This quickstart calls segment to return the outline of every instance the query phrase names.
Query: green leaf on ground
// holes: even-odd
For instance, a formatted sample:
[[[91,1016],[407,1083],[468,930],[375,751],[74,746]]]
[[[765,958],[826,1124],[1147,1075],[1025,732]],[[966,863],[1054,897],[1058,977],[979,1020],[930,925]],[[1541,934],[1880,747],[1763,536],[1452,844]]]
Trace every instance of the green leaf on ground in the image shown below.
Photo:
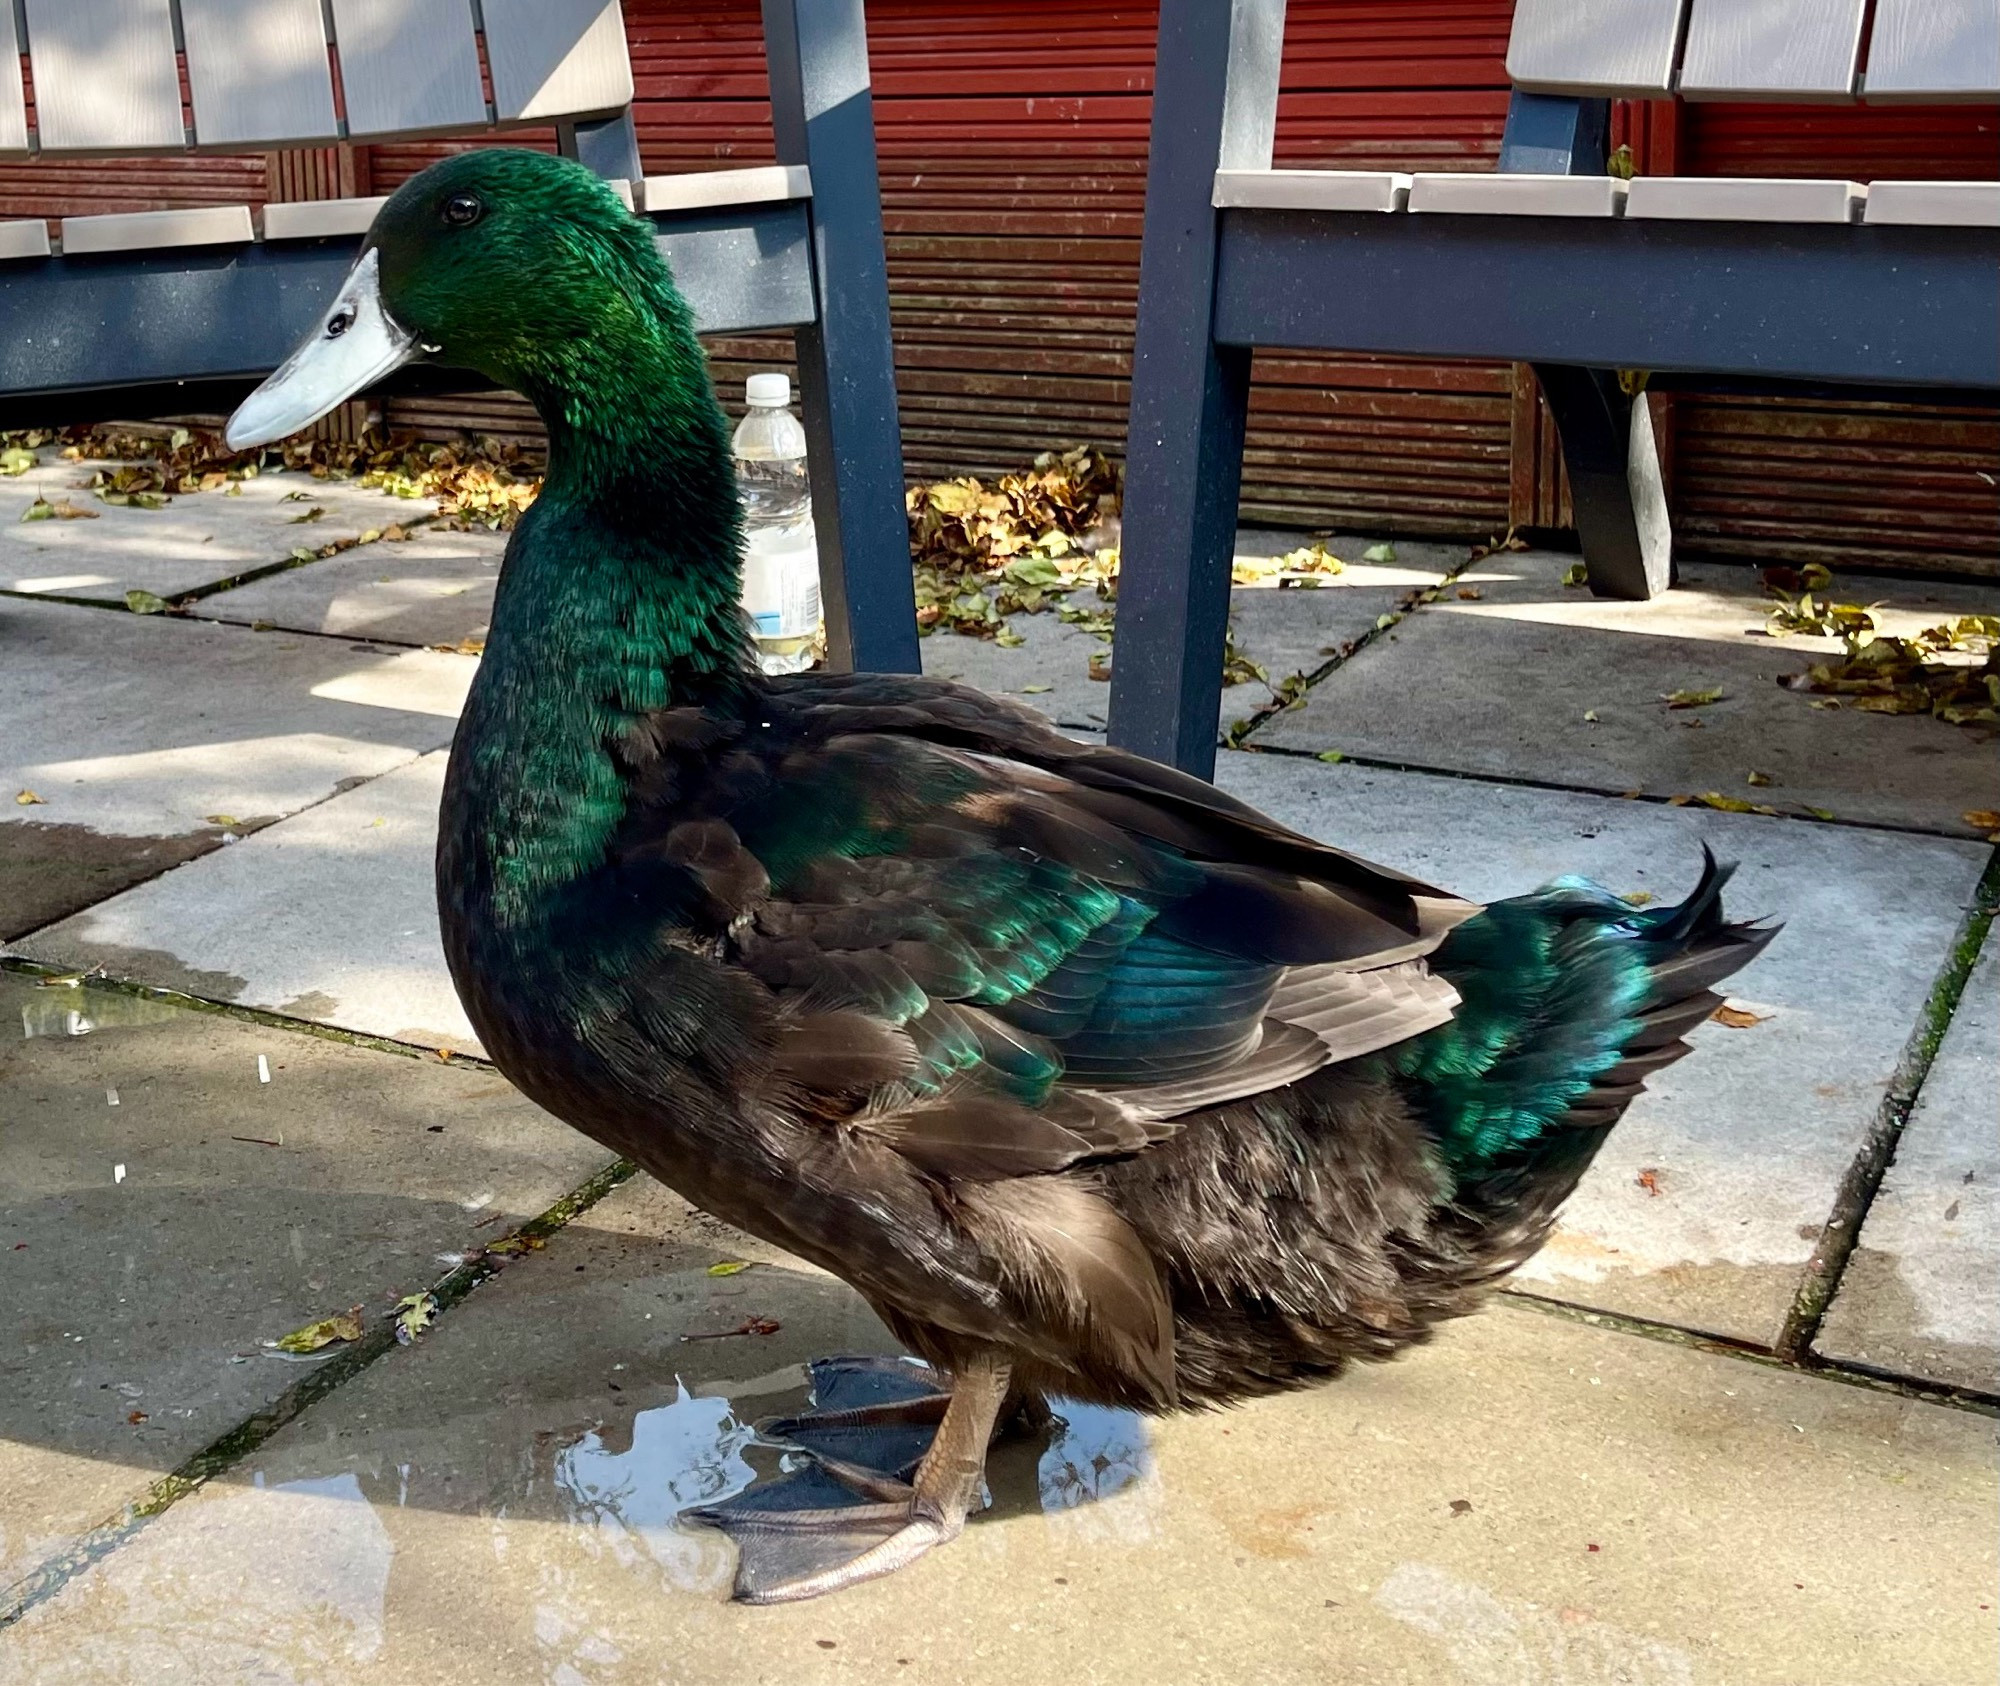
[[[152,592],[135,588],[124,593],[124,604],[130,612],[143,615],[158,614],[167,611],[170,605],[164,598]]]
[[[345,1312],[320,1319],[292,1331],[272,1344],[280,1351],[301,1354],[315,1352],[337,1341],[348,1342],[359,1340],[363,1332],[360,1306],[356,1306]]]

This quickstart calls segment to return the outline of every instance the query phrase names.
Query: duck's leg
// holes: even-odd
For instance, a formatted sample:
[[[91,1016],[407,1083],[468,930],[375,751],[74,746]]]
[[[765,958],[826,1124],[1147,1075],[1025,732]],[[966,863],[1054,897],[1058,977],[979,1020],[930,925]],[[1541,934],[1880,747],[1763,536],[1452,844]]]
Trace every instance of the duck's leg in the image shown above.
[[[980,1496],[987,1447],[1008,1398],[1009,1366],[994,1357],[967,1362],[957,1375],[930,1443],[908,1480],[812,1444],[813,1463],[777,1482],[688,1514],[727,1531],[739,1547],[735,1595],[740,1602],[771,1603],[798,1600],[888,1573],[957,1535]],[[862,1426],[868,1434],[908,1433],[907,1426]],[[828,1432],[827,1441],[857,1431],[851,1426]]]

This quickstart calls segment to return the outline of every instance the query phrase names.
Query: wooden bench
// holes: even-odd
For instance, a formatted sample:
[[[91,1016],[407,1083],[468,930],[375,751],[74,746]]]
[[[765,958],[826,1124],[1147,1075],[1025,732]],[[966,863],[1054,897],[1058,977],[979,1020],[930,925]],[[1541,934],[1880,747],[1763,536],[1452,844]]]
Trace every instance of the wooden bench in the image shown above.
[[[1643,599],[1670,584],[1672,540],[1647,406],[1630,396],[1642,371],[1654,391],[1724,382],[1737,393],[1838,389],[1878,397],[1991,401],[2000,387],[2000,183],[1646,178],[1624,182],[1607,173],[1610,98],[1932,102],[2000,99],[2000,5],[1994,0],[1876,0],[1864,59],[1865,0],[1518,0],[1508,60],[1513,92],[1497,174],[1272,169],[1284,0],[1162,0],[1137,322],[1110,734],[1113,741],[1205,775],[1212,770],[1251,355],[1256,346],[1526,362],[1535,366],[1559,428],[1590,585],[1600,594]]]
[[[0,2],[0,157],[255,150],[555,125],[560,148],[610,180],[648,218],[703,333],[792,329],[810,454],[831,657],[837,665],[887,671],[918,670],[880,205],[862,0],[762,0],[778,165],[682,176],[644,178],[630,107],[634,87],[619,0],[102,0],[25,0]],[[287,355],[346,274],[379,198],[65,217],[54,240],[42,220],[0,222],[0,426],[46,425],[116,416],[229,409]],[[462,372],[414,368],[395,377],[390,391],[456,391],[479,384]],[[32,110],[19,72],[24,49],[32,71]]]

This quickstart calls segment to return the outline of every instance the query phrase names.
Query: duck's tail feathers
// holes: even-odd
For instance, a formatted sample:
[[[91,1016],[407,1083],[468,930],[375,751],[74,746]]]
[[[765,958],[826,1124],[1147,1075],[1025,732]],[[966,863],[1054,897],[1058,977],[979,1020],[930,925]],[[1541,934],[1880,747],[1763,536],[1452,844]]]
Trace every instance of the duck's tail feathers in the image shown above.
[[[1725,918],[1721,894],[1733,871],[1704,848],[1704,867],[1694,891],[1678,905],[1644,909],[1581,880],[1565,880],[1527,896],[1496,903],[1452,933],[1431,963],[1465,998],[1454,1021],[1400,1046],[1394,1058],[1457,1186],[1457,1204],[1511,1211],[1542,1226],[1581,1176],[1608,1131],[1651,1075],[1689,1051],[1685,1037],[1722,1003],[1714,987],[1756,957],[1779,927]]]

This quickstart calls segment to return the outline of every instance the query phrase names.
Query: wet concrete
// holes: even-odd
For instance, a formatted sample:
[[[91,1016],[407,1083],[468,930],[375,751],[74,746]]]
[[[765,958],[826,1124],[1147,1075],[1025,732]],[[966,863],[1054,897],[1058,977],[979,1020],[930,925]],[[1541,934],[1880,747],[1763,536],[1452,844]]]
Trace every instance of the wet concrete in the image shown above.
[[[381,1053],[89,987],[49,988],[0,974],[0,1502],[0,1584],[9,1582],[325,1361],[273,1358],[263,1345],[310,1321],[358,1306],[369,1324],[452,1269],[452,1254],[494,1238],[584,1180],[606,1160],[603,1151],[540,1112],[489,1071]]]
[[[276,627],[410,644],[451,644],[485,637],[506,534],[478,529],[458,532],[423,526],[413,530],[407,542],[366,546],[252,582],[202,600],[201,614],[235,622],[267,621]]]
[[[298,547],[314,548],[435,513],[435,500],[402,500],[346,482],[316,479],[303,473],[268,473],[237,483],[241,491],[175,494],[158,510],[107,504],[86,488],[94,471],[117,465],[57,460],[54,447],[44,446],[42,465],[17,478],[0,479],[0,589],[122,602],[126,590],[146,590],[169,600],[245,571],[283,561]],[[93,518],[22,521],[21,517],[37,497],[91,512]],[[324,513],[308,522],[299,520],[316,507]]]
[[[803,1356],[882,1346],[880,1328],[844,1288],[696,1221],[668,1194],[632,1183],[461,1305],[412,1348],[391,1354],[25,1618],[0,1644],[5,1686],[239,1678],[349,1684],[527,1679],[614,1686],[627,1682],[1128,1682],[1511,1686],[1877,1686],[1889,1679],[1948,1686],[1991,1679],[1994,1477],[1990,1425],[1975,1416],[1609,1332],[1506,1305],[1451,1328],[1431,1347],[1309,1393],[1166,1423],[1064,1406],[1065,1425],[994,1455],[991,1509],[957,1542],[898,1576],[811,1604],[753,1611],[724,1602],[731,1548],[679,1514],[773,1470],[746,1425],[799,1402]],[[755,1313],[782,1324],[769,1336],[682,1342]],[[748,1257],[751,1270],[714,1279],[707,1265]]]
[[[1859,1243],[1817,1344],[1821,1353],[1942,1382],[2000,1394],[2000,1146],[1995,1127],[2000,1107],[2000,942],[1989,931],[1985,948],[1921,1091],[1886,1176],[1864,1223]]]
[[[1521,1274],[1526,1285],[1571,1300],[1768,1344],[1776,1339],[1843,1176],[1866,1134],[1990,851],[1984,845],[1321,763],[1304,758],[1237,753],[1221,757],[1220,785],[1309,833],[1483,901],[1526,892],[1566,873],[1582,873],[1618,893],[1671,901],[1693,884],[1703,842],[1740,867],[1726,903],[1736,917],[1768,916],[1786,924],[1775,943],[1727,986],[1731,1001],[1761,1016],[1751,1027],[1699,1026],[1692,1055],[1655,1076],[1608,1139],[1546,1248]]]
[[[445,756],[440,750],[360,785],[187,868],[119,895],[16,943],[18,952],[60,967],[103,967],[114,976],[217,998],[200,974],[234,980],[218,997],[356,1031],[465,1052],[479,1051],[444,965],[437,920],[432,859]]]
[[[153,875],[224,839],[293,812],[447,743],[473,666],[464,658],[56,604],[0,599],[0,774],[0,856],[29,870],[0,874],[0,928],[13,935],[97,898],[109,886]]]
[[[1718,564],[1686,564],[1682,587],[1646,604],[1602,602],[1559,582],[1574,558],[1548,551],[1497,555],[1467,571],[1461,585],[1482,594],[1475,602],[1449,593],[1317,686],[1304,708],[1277,716],[1254,735],[1256,744],[1317,752],[1331,750],[1416,766],[1664,796],[1710,791],[1792,811],[1818,807],[1844,818],[1970,835],[1961,813],[2000,805],[2000,733],[1917,717],[1820,710],[1775,682],[1837,652],[1833,639],[1768,638],[1757,572]],[[2000,585],[1841,575],[1835,598],[1883,605],[1876,618],[1884,631],[1905,634],[1961,613],[2000,610]],[[1723,690],[1714,705],[1669,711],[1663,699],[1674,691]],[[1768,785],[1749,785],[1752,770],[1769,775]]]

